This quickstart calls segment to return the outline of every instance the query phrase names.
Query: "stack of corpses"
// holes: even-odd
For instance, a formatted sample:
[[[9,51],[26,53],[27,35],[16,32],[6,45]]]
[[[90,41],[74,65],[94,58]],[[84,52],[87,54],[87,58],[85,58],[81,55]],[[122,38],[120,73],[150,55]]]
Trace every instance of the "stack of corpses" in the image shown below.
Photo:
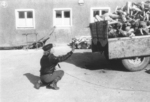
[[[149,31],[150,25],[150,1],[145,1],[147,2],[143,2],[137,3],[127,2],[125,6],[121,8],[122,7],[116,7],[116,9],[114,13],[107,13],[101,16],[97,15],[95,17],[95,22],[100,21],[107,20],[108,22],[108,36],[109,38],[122,37],[128,37],[144,35],[150,35],[150,29]]]
[[[71,41],[70,45],[74,44],[76,49],[90,49],[91,47],[91,37],[89,36],[80,36],[82,37],[78,37],[72,38],[72,43]]]

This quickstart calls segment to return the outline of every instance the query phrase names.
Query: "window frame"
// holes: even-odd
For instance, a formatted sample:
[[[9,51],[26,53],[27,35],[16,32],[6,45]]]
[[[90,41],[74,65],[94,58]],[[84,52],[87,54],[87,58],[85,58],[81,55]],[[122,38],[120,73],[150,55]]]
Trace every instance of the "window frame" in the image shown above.
[[[72,8],[54,8],[53,11],[53,26],[57,27],[61,27],[59,28],[64,27],[71,27],[72,25]],[[55,14],[56,16],[56,11],[61,11],[62,12],[63,11],[62,15],[63,17],[61,18],[64,18],[64,11],[70,11],[70,25],[56,25],[56,18]]]
[[[94,22],[93,13],[94,10],[100,10],[98,11],[103,10],[104,10],[108,9],[108,13],[112,12],[111,11],[111,8],[109,7],[91,7],[90,12],[90,21],[91,23]],[[101,15],[101,12],[100,13]]]
[[[35,29],[35,10],[33,9],[15,9],[15,14],[16,22],[15,20],[16,25],[16,29]],[[33,18],[32,24],[33,22],[33,26],[31,27],[26,26],[22,27],[19,27],[18,23],[17,23],[19,20],[19,13],[17,12],[29,12],[27,11],[31,11],[33,13],[32,16],[33,17],[32,20]],[[27,13],[25,15],[25,19],[27,19]]]

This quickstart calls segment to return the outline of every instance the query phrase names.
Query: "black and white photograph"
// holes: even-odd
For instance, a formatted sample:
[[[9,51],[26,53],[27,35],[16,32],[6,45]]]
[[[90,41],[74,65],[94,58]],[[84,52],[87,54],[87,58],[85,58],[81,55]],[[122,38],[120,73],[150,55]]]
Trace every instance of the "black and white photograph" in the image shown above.
[[[0,102],[150,102],[150,0],[0,0]]]

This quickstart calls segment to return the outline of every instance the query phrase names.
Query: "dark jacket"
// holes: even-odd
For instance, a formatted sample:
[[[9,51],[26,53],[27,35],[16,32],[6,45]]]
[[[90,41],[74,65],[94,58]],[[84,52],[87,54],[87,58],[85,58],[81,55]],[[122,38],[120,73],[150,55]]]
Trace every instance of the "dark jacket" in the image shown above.
[[[73,53],[71,50],[70,52],[65,55],[57,57],[52,54],[47,55],[43,55],[40,61],[41,66],[40,73],[41,75],[50,74],[54,72],[55,68],[55,67],[58,63],[59,62],[63,61],[70,57]]]

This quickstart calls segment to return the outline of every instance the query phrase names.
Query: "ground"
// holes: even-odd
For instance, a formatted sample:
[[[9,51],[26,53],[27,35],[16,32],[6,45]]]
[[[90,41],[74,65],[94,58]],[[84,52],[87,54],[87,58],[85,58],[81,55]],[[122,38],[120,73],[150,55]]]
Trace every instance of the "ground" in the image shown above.
[[[65,74],[61,81],[57,84],[61,89],[56,91],[55,90],[47,89],[44,87],[42,87],[38,90],[34,88],[34,84],[36,83],[39,78],[39,74],[40,66],[39,62],[43,52],[41,49],[33,50],[14,50],[0,51],[0,87],[1,85],[0,96],[1,102],[48,102],[46,101],[53,102],[149,102],[150,98],[150,74],[145,71],[146,70],[135,72],[129,72],[122,70],[120,66],[115,66],[110,65],[103,55],[99,53],[93,53],[89,50],[76,50],[70,58],[64,62],[60,62],[61,70],[65,70]],[[149,70],[150,68],[150,64],[146,69]]]

